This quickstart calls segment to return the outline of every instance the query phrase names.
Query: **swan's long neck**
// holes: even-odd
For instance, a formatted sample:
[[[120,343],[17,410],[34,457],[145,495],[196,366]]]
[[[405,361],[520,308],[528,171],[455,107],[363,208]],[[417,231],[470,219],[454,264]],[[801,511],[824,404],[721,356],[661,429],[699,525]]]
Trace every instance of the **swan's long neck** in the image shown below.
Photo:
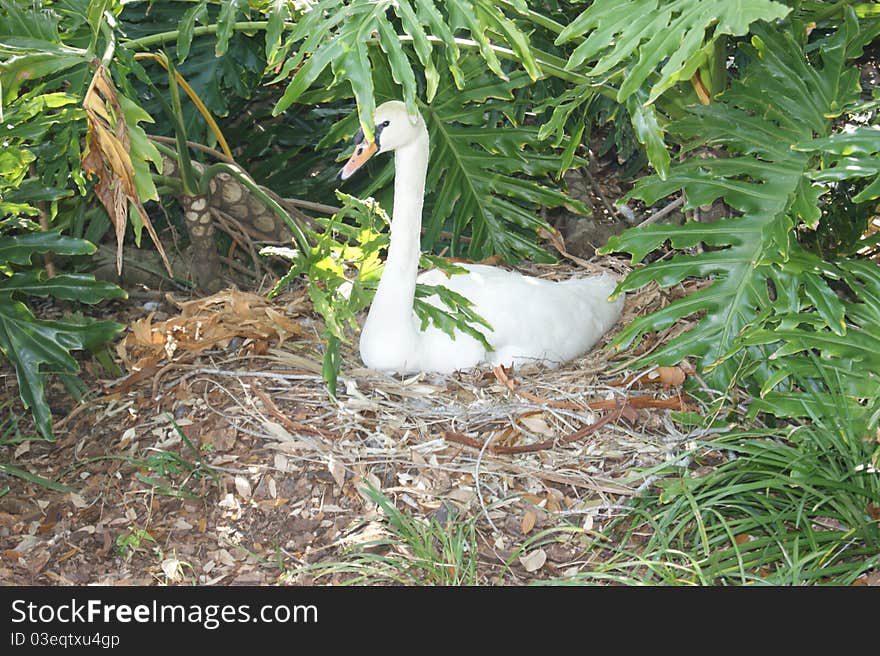
[[[383,274],[369,312],[367,323],[373,323],[375,328],[388,329],[388,337],[395,335],[417,339],[417,330],[412,318],[413,301],[420,256],[420,239],[422,211],[428,160],[428,134],[425,130],[420,137],[395,151],[394,203],[390,234],[390,244]]]

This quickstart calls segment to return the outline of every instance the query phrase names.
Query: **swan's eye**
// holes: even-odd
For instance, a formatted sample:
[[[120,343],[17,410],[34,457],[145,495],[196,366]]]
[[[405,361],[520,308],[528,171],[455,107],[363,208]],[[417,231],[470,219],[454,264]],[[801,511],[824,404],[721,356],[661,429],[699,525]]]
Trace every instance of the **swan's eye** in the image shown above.
[[[390,120],[384,120],[380,125],[381,128],[385,128],[389,126],[390,124]]]

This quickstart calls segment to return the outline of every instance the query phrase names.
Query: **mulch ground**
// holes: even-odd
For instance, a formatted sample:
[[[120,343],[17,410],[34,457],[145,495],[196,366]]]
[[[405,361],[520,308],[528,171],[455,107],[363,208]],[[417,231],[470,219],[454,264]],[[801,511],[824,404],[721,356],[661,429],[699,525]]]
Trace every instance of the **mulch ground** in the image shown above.
[[[412,517],[442,521],[451,511],[474,520],[478,538],[480,583],[513,584],[574,575],[602,554],[583,546],[621,512],[628,500],[653,481],[640,472],[679,456],[693,437],[677,431],[668,414],[692,403],[680,390],[686,369],[631,371],[626,361],[669,337],[659,334],[623,356],[607,347],[608,338],[591,353],[557,370],[477,370],[449,375],[387,376],[362,368],[355,349],[346,347],[336,400],[332,400],[321,377],[320,323],[301,289],[268,303],[258,294],[230,291],[185,303],[168,295],[113,303],[105,309],[129,328],[114,348],[126,374],[112,381],[93,361],[84,360],[83,377],[91,392],[77,405],[56,381],[49,389],[56,420],[56,443],[34,440],[28,417],[17,404],[14,371],[0,371],[9,413],[0,438],[0,462],[58,483],[58,489],[0,471],[0,580],[5,584],[324,584],[342,581],[340,574],[315,577],[312,565],[343,561],[357,548],[397,550],[368,544],[386,534],[380,510],[363,489],[370,484]],[[621,325],[664,304],[685,290],[650,289],[629,298]],[[565,265],[529,269],[534,274],[562,278],[584,270]],[[602,265],[622,270],[622,264],[608,259]]]

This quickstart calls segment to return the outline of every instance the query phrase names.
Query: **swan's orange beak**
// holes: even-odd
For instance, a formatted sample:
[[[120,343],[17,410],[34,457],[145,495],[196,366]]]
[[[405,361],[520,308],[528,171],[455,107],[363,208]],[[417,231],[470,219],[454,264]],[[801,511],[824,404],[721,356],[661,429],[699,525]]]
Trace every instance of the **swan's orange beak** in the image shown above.
[[[342,169],[338,172],[338,178],[345,181],[378,151],[378,145],[363,138],[359,143],[356,144],[354,152]]]

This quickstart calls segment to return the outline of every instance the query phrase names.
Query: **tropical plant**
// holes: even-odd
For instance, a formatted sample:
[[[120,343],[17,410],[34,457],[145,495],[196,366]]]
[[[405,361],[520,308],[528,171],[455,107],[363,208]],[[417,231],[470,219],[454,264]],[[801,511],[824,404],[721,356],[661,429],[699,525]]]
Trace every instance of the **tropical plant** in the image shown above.
[[[874,264],[857,258],[823,259],[797,242],[798,228],[816,228],[822,215],[822,200],[832,189],[816,181],[829,179],[816,152],[826,146],[841,119],[860,106],[858,70],[848,63],[862,53],[857,17],[851,10],[841,27],[811,42],[812,59],[805,53],[807,34],[797,23],[785,29],[757,26],[751,44],[742,44],[743,73],[712,105],[692,107],[690,115],[668,126],[686,145],[685,152],[693,153],[698,146],[723,147],[727,157],[705,157],[697,153],[672,166],[666,180],[654,176],[640,181],[631,195],[651,203],[680,189],[691,208],[722,199],[740,215],[708,224],[692,221],[682,226],[654,225],[613,238],[604,249],[630,252],[635,263],[666,242],[691,251],[638,269],[620,286],[622,291],[635,289],[652,280],[667,288],[689,277],[712,277],[709,285],[654,314],[637,319],[618,336],[617,343],[626,347],[650,330],[660,330],[700,312],[692,328],[664,345],[650,356],[658,363],[678,362],[689,355],[699,358],[710,379],[722,391],[735,380],[756,383],[756,391],[775,400],[755,406],[786,416],[794,410],[780,401],[789,390],[792,359],[779,358],[808,350],[869,365],[855,403],[876,388],[876,335],[866,323],[865,311],[877,291]],[[858,249],[858,236],[850,251]]]
[[[222,177],[224,186],[238,185],[287,225],[290,234],[302,237],[295,222],[233,162],[219,162],[205,168],[191,161],[178,85],[187,91],[209,128],[218,127],[203,102],[162,53],[141,53],[118,46],[123,3],[116,0],[59,0],[34,3],[2,0],[0,9],[0,135],[4,146],[0,162],[0,271],[5,277],[0,284],[0,348],[16,367],[22,401],[33,412],[40,434],[51,438],[51,417],[44,393],[46,372],[73,373],[79,368],[69,351],[96,348],[122,329],[121,325],[82,318],[50,322],[38,320],[23,301],[27,296],[49,296],[91,304],[126,295],[120,288],[77,272],[54,275],[58,256],[66,256],[64,267],[80,267],[71,257],[95,253],[95,245],[72,235],[98,237],[112,224],[117,240],[117,267],[121,272],[124,237],[130,224],[137,242],[146,227],[170,274],[172,269],[143,202],[159,200],[159,188],[172,190],[185,210],[194,251],[201,245],[205,256],[192,258],[200,266],[217,260],[217,245],[213,242],[208,205],[197,200]],[[168,122],[175,126],[176,152],[152,141],[140,124],[154,120],[139,104],[141,96],[134,84],[153,93],[153,100],[168,113]],[[168,100],[139,62],[146,59],[161,65],[166,71]],[[221,7],[221,26],[229,25],[240,9],[237,2]],[[175,163],[180,177],[163,176],[163,154]],[[216,267],[196,281],[221,281]],[[105,211],[96,217],[87,207],[96,198]],[[218,34],[218,46],[228,47],[232,31]],[[32,255],[46,252],[45,273]],[[182,60],[189,44],[178,42]],[[62,377],[70,389],[76,389],[70,377]]]
[[[28,298],[49,296],[91,304],[107,299],[125,297],[125,292],[113,284],[96,281],[92,275],[65,272],[48,278],[41,263],[34,262],[34,255],[45,254],[50,267],[54,256],[72,257],[93,253],[96,247],[87,241],[62,235],[59,229],[50,229],[50,219],[57,217],[64,200],[76,193],[68,187],[69,179],[83,192],[86,184],[79,166],[81,129],[85,115],[74,95],[67,91],[61,73],[73,75],[87,63],[86,50],[61,45],[57,19],[44,14],[26,15],[14,4],[6,0],[0,3],[0,32],[3,36],[0,52],[6,59],[1,63],[3,119],[0,123],[0,141],[5,145],[0,155],[0,339],[0,350],[15,366],[22,403],[32,411],[39,434],[48,439],[52,438],[51,415],[45,395],[46,373],[75,374],[80,368],[70,351],[96,349],[122,329],[121,324],[78,317],[50,321],[37,319],[25,302]]]

